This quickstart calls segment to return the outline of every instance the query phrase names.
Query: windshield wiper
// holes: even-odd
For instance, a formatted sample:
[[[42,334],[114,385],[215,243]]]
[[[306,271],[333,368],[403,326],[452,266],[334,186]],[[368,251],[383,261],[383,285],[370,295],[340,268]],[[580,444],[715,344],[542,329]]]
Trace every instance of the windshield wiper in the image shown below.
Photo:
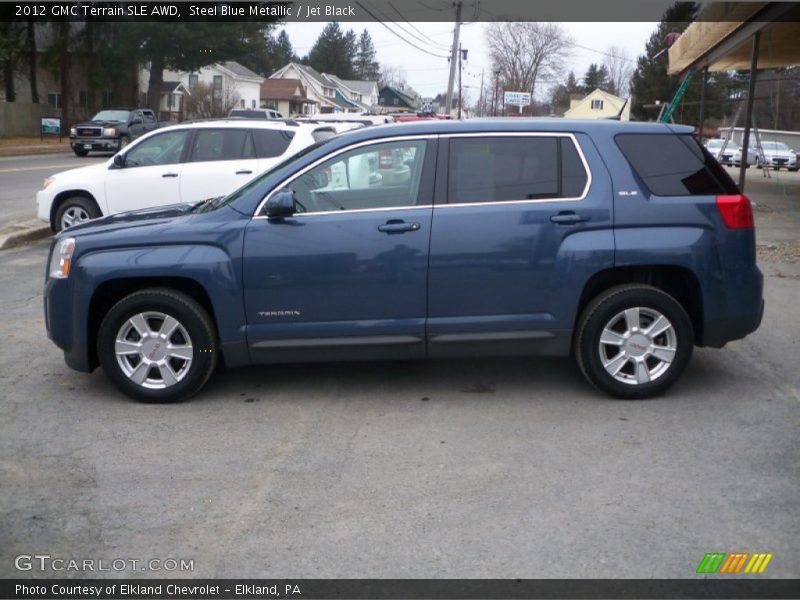
[[[218,206],[220,202],[225,196],[217,196],[219,197],[210,198],[205,200],[198,203],[193,207],[192,212],[198,213],[205,212],[212,210]]]

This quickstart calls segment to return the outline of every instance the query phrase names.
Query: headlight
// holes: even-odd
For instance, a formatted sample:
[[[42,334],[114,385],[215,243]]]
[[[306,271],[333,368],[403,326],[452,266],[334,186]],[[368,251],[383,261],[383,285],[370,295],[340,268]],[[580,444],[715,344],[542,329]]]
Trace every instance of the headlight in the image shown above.
[[[55,182],[55,177],[49,177],[44,180],[42,189],[46,189]]]
[[[75,247],[75,238],[63,238],[55,247],[52,254],[48,271],[50,277],[60,279],[68,278],[72,262],[72,258]]]
[[[114,128],[104,128],[103,131],[103,136],[106,137],[115,137],[116,135],[116,129]]]
[[[75,127],[71,127],[70,130],[70,135],[73,136],[77,136],[77,130]]]

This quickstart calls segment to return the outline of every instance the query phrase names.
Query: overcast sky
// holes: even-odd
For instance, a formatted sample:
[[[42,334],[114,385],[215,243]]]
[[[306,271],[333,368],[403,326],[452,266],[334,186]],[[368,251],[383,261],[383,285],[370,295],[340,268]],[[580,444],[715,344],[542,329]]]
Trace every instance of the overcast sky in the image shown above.
[[[340,23],[344,30],[351,28],[360,33],[365,27],[373,38],[379,63],[400,66],[405,69],[408,83],[423,97],[431,97],[446,90],[449,67],[448,59],[430,55],[447,55],[447,50],[452,41],[453,23],[373,23]],[[603,54],[612,44],[625,49],[634,65],[637,57],[644,52],[645,44],[658,24],[634,22],[622,23],[587,23],[572,22],[561,24],[577,45],[567,65],[580,80],[591,62],[600,63],[606,58]],[[485,39],[486,23],[477,22],[461,25],[461,46],[469,50],[468,61],[464,64],[463,84],[471,101],[477,100],[480,91],[481,71],[484,71],[485,88],[491,89],[492,72]],[[301,56],[306,55],[326,23],[290,23],[284,25],[297,54]],[[414,47],[415,45],[427,50],[431,54]]]

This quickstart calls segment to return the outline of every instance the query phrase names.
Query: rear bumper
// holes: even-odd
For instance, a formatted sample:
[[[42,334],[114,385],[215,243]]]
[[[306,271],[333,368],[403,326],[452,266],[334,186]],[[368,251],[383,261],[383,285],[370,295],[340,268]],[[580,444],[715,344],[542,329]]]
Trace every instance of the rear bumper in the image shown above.
[[[753,314],[742,316],[709,321],[705,323],[703,339],[702,345],[710,347],[719,348],[723,346],[728,342],[741,339],[758,329],[762,321],[764,309],[764,302],[762,299],[758,312]]]

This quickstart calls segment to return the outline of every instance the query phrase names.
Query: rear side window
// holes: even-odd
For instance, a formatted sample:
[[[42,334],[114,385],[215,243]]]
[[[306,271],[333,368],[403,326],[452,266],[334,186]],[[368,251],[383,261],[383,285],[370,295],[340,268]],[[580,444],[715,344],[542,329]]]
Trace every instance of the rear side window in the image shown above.
[[[247,155],[248,151],[252,156],[252,145],[249,140],[249,131],[239,129],[201,129],[196,132],[192,150],[191,161],[196,162],[234,160],[252,157]]]
[[[448,194],[448,203],[464,203],[566,198],[578,197],[582,194],[587,182],[587,174],[572,139],[561,136],[497,136],[498,137],[453,138],[450,143]]]
[[[257,158],[271,158],[283,155],[294,137],[294,132],[285,130],[263,129],[255,129],[252,131],[254,139]]]
[[[620,134],[615,137],[616,143],[635,172],[652,194],[660,196],[682,196],[738,194],[738,188],[730,177],[710,154],[690,135],[660,134]]]

